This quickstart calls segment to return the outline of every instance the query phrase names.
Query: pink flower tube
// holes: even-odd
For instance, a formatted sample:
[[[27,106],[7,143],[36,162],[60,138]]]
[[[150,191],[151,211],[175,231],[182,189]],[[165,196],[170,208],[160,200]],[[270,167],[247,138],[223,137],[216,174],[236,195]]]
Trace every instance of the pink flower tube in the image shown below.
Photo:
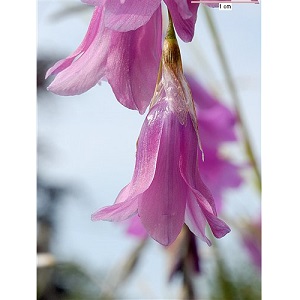
[[[170,245],[180,233],[185,222],[192,232],[199,237],[209,245],[212,244],[205,234],[205,227],[208,223],[215,237],[220,238],[230,232],[230,228],[221,220],[217,216],[214,200],[210,192],[201,179],[198,160],[201,159],[201,150],[196,115],[190,90],[183,75],[179,50],[176,40],[167,38],[165,42],[160,76],[152,102],[150,110],[142,127],[137,145],[136,164],[132,180],[119,194],[114,205],[101,209],[92,215],[92,220],[122,221],[137,214],[148,234],[154,239],[163,245]]]

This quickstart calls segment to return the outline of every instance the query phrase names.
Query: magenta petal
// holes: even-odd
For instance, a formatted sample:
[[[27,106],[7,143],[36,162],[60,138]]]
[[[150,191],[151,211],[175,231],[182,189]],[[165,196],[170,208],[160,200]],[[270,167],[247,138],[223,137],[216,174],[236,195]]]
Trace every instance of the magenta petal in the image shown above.
[[[134,31],[124,32],[118,32],[112,31],[109,56],[108,55],[106,77],[120,103],[129,108],[134,109],[138,109],[141,114],[144,113],[149,104],[154,92],[161,54],[162,21],[161,12],[161,7],[159,7],[152,16],[148,23]]]
[[[139,206],[138,211],[143,225],[151,237],[163,245],[170,245],[176,238],[180,232],[184,223],[184,217],[186,204],[187,188],[180,174],[178,166],[178,160],[180,153],[180,132],[185,127],[180,124],[175,114],[169,111],[165,111],[164,116],[165,119],[163,131],[161,138],[156,171],[152,182],[150,186],[139,199]],[[155,110],[156,106],[152,109]]]
[[[109,221],[122,221],[127,219],[137,213],[138,205],[138,201],[136,197],[135,199],[131,199],[126,201],[109,206],[103,208],[93,214],[92,215],[92,221],[104,220]]]
[[[95,9],[90,23],[86,34],[83,41],[82,42],[78,48],[69,56],[65,59],[63,59],[59,61],[47,71],[46,76],[46,78],[51,75],[55,75],[57,74],[68,67],[75,59],[78,56],[87,50],[95,38],[99,29],[102,13],[102,7],[96,7]]]
[[[142,239],[145,239],[148,235],[144,227],[141,222],[140,218],[138,215],[134,215],[129,221],[130,222],[128,227],[127,229],[127,233],[134,236],[138,237]]]
[[[215,237],[220,238],[221,238],[231,231],[231,230],[227,224],[223,221],[218,218],[213,214],[205,210],[203,210],[203,214],[204,213],[212,231]]]
[[[143,124],[137,144],[136,161],[134,172],[131,182],[121,190],[116,200],[116,203],[122,202],[129,198],[133,198],[144,192],[147,188],[148,189],[154,177],[155,172],[156,168],[161,136],[162,135],[163,121],[163,114],[154,110],[150,110]],[[165,107],[160,105],[160,111],[164,111]]]
[[[206,198],[207,205],[207,209],[216,214],[216,210],[214,200],[209,190],[203,182],[200,175],[199,171],[198,158],[200,150],[199,150],[197,141],[197,137],[190,117],[188,117],[186,126],[187,128],[184,133],[184,142],[181,147],[182,156],[180,160],[180,172],[186,183],[195,195],[196,196],[200,193],[200,197]]]
[[[195,25],[197,18],[197,12],[199,5],[200,4],[191,3],[189,0],[187,6],[182,4],[178,4],[180,0],[164,0],[171,14],[176,31],[181,39],[186,42],[190,42],[193,38],[194,35]],[[191,16],[188,18],[186,17],[190,14],[188,12],[189,11]],[[185,1],[187,0],[182,0]],[[188,5],[188,10],[187,8]]]
[[[55,78],[48,88],[48,90],[57,94],[65,96],[80,94],[88,90],[98,83],[105,74],[105,69],[107,56],[109,48],[109,35],[105,34],[102,30],[99,29],[93,41],[82,55],[77,58],[70,66],[60,72]]]
[[[211,246],[211,241],[206,237],[205,233],[206,219],[194,196],[190,196],[187,201],[187,205],[185,213],[185,222],[189,228],[194,234],[200,238],[210,246]]]
[[[192,13],[190,9],[189,2],[192,2],[188,0],[174,0],[172,1],[176,3],[178,12],[183,19],[188,19],[192,17]],[[165,2],[170,4],[171,3],[167,0],[165,0]]]
[[[105,22],[105,26],[111,29],[124,32],[127,31],[134,30],[147,23],[153,14],[158,8],[160,4],[161,0],[142,1],[140,0],[110,0],[106,2]]]

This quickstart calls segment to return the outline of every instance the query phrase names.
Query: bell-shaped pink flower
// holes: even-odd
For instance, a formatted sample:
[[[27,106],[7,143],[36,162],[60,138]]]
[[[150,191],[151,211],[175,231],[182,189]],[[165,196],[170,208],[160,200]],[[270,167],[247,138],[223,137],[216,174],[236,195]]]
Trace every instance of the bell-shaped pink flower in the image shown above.
[[[180,233],[185,222],[192,232],[210,245],[211,243],[204,233],[207,222],[216,238],[221,238],[231,230],[223,221],[218,218],[213,197],[201,179],[198,161],[202,157],[196,115],[190,90],[183,75],[179,50],[176,40],[167,38],[165,42],[160,76],[151,105],[150,110],[142,127],[137,145],[136,164],[132,180],[119,194],[114,205],[101,209],[92,215],[92,220],[122,221],[138,213],[142,224],[150,236],[163,245],[170,245]]]
[[[119,102],[128,108],[133,109],[137,109],[140,113],[144,113],[152,97],[155,86],[161,53],[162,23],[161,7],[159,6],[146,24],[133,31],[123,32],[114,31],[104,26],[104,21],[105,9],[103,5],[95,7],[94,12],[88,30],[84,39],[76,51],[66,58],[59,61],[47,71],[46,78],[51,75],[57,75],[47,90],[60,95],[68,96],[84,93],[102,80],[107,80]]]

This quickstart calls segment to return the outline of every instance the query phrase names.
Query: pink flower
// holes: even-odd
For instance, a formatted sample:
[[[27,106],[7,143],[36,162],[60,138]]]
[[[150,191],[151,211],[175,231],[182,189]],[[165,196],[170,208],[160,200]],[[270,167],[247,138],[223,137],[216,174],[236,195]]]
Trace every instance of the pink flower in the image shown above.
[[[221,220],[217,218],[217,214],[213,197],[201,179],[198,161],[201,153],[196,116],[192,97],[186,81],[183,76],[179,48],[174,39],[166,39],[164,47],[160,80],[157,86],[150,110],[142,127],[139,139],[137,144],[136,163],[132,180],[119,194],[114,205],[103,208],[92,215],[92,220],[122,221],[138,213],[142,224],[150,236],[163,245],[170,245],[180,233],[185,222],[192,232],[199,237],[209,245],[212,244],[205,234],[205,227],[207,222],[214,234],[218,239],[230,232],[230,228]]]
[[[105,10],[103,5],[95,8],[88,30],[84,39],[76,51],[66,58],[59,61],[47,71],[46,78],[51,75],[57,75],[48,88],[49,91],[63,96],[80,94],[90,89],[100,81],[106,79],[111,86],[116,97],[121,104],[131,109],[137,109],[140,113],[144,113],[153,95],[161,54],[162,22],[161,10],[160,6],[155,10],[146,24],[133,31],[123,32],[115,31],[104,27],[104,20]]]
[[[245,224],[246,226],[242,230],[242,239],[243,243],[247,250],[252,261],[259,271],[261,270],[261,260],[262,256],[261,249],[261,216],[259,213],[259,216],[254,220]]]
[[[124,32],[127,31],[134,30],[146,24],[161,5],[162,0],[105,0],[81,0],[85,3],[92,5],[103,5],[105,2],[105,8],[106,10],[104,18],[105,27],[115,30]],[[180,38],[186,42],[190,42],[193,37],[199,4],[191,3],[191,0],[164,0],[172,16],[175,28]]]
[[[203,150],[205,157],[204,161],[198,159],[200,172],[203,182],[207,185],[212,194],[216,204],[217,211],[222,211],[223,198],[224,192],[231,188],[236,188],[240,186],[243,180],[240,174],[242,167],[221,156],[219,151],[221,146],[226,142],[233,142],[237,141],[235,130],[235,126],[237,121],[235,114],[226,106],[219,101],[203,88],[199,82],[192,75],[186,75],[187,80],[194,100],[197,119]],[[123,225],[127,227],[127,233],[134,236],[141,238],[147,237],[147,233],[142,224],[139,217],[135,216]]]

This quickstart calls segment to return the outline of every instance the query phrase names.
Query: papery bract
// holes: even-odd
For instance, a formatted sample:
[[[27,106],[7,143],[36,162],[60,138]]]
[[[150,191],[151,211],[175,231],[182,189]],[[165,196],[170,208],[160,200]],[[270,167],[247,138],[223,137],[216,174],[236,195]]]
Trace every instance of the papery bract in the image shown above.
[[[161,40],[162,30],[161,9],[160,7],[154,12],[149,21],[143,26],[134,31],[124,32],[118,32],[104,27],[104,6],[95,7],[95,8],[87,33],[83,41],[76,51],[65,59],[61,60],[48,70],[46,77],[53,75],[57,75],[48,88],[48,90],[60,95],[74,95],[83,93],[94,86],[101,80],[106,79],[111,86],[119,102],[131,109],[138,109],[140,113],[144,113],[149,103],[154,91],[155,85],[161,53]]]

